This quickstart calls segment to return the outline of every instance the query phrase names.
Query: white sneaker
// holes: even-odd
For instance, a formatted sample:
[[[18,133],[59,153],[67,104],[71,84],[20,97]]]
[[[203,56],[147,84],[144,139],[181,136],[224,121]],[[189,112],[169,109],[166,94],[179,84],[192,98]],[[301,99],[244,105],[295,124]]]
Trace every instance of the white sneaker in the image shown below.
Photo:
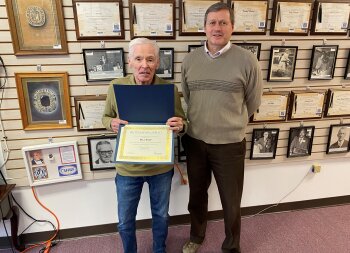
[[[183,253],[196,253],[199,248],[200,248],[201,244],[194,243],[194,242],[189,241],[185,243],[182,250]]]

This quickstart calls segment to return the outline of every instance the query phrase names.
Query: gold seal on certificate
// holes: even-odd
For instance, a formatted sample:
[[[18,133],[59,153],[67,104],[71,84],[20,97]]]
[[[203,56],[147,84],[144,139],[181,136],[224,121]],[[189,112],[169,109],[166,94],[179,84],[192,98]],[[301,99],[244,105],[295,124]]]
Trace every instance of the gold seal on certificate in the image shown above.
[[[117,154],[116,152],[115,162],[120,163],[126,163],[159,164],[173,164],[173,132],[168,126],[163,124],[159,125],[130,124],[121,128],[118,137]]]

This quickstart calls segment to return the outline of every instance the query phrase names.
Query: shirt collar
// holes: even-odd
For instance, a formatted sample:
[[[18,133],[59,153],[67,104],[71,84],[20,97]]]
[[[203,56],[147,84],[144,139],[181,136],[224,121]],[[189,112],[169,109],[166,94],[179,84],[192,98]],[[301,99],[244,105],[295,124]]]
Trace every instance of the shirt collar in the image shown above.
[[[222,49],[217,52],[213,54],[211,54],[207,47],[207,40],[204,45],[205,50],[208,55],[212,58],[213,58],[213,59],[218,57],[224,53],[225,52],[229,50],[231,46],[231,42],[229,41]]]

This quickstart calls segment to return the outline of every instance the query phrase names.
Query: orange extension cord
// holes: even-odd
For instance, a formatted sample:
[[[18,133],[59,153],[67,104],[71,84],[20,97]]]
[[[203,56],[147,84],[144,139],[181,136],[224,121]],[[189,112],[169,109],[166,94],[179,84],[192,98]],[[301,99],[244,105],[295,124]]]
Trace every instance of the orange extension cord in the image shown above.
[[[46,246],[46,248],[44,251],[44,253],[48,253],[50,250],[51,244],[58,234],[60,227],[60,223],[56,215],[50,210],[41,203],[36,194],[34,187],[31,187],[32,189],[33,194],[36,200],[39,204],[42,207],[47,211],[52,214],[55,218],[57,223],[57,228],[55,234],[48,240],[41,243],[36,244],[32,245],[21,252],[22,253],[26,252],[31,249],[40,246]]]

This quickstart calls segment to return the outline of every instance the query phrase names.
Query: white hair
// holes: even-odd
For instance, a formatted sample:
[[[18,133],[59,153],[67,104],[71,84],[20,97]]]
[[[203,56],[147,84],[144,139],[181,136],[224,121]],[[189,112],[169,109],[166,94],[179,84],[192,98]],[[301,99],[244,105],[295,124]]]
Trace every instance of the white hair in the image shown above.
[[[159,55],[159,48],[156,42],[152,40],[145,38],[138,38],[131,40],[129,43],[129,53],[128,58],[131,59],[134,53],[134,47],[137,45],[143,45],[148,44],[152,45],[155,51],[155,55],[158,59]]]

